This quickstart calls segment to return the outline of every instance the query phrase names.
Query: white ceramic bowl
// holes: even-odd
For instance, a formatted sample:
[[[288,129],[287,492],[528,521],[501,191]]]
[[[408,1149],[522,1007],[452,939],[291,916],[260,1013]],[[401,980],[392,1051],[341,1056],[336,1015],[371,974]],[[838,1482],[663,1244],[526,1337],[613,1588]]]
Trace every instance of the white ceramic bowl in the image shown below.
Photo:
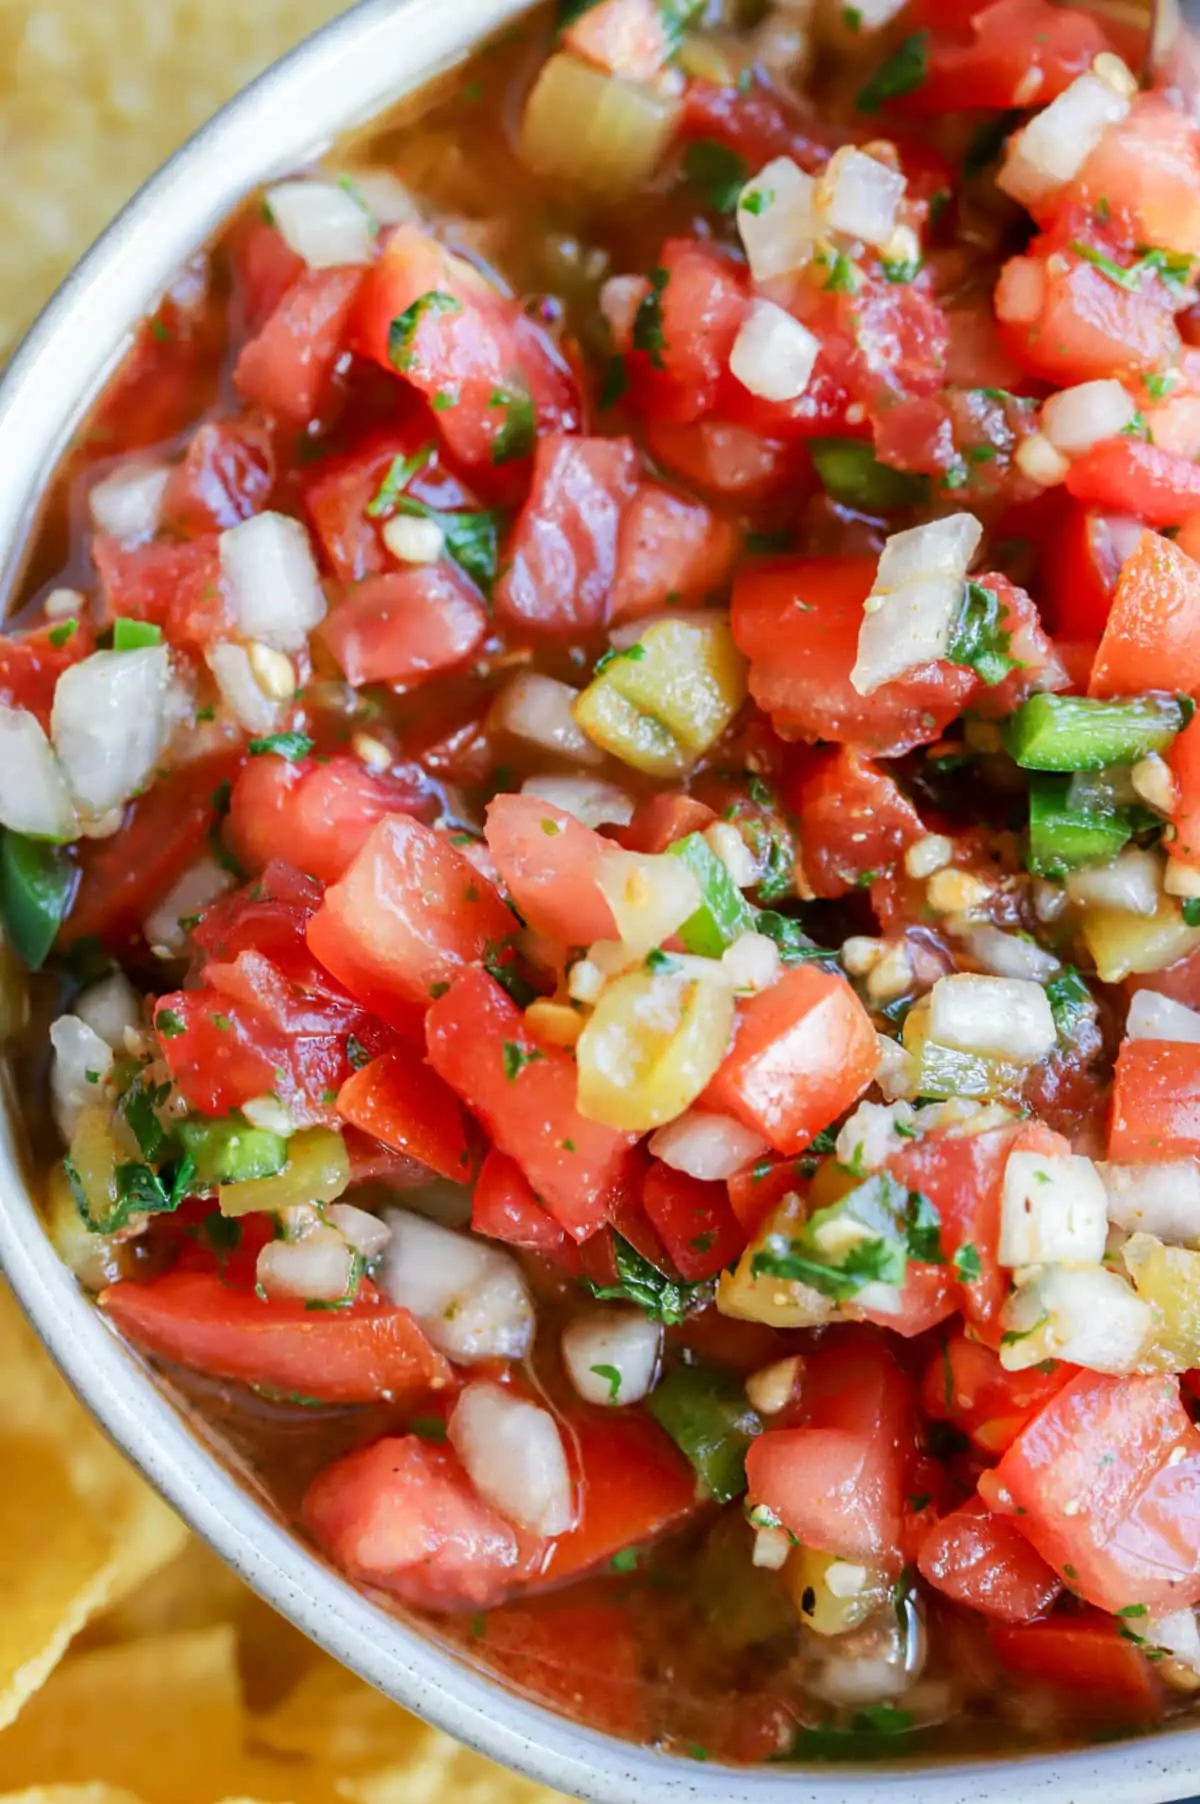
[[[830,1767],[745,1770],[700,1764],[632,1747],[578,1726],[526,1700],[372,1604],[303,1547],[209,1451],[139,1359],[119,1341],[83,1295],[43,1234],[29,1188],[21,1131],[9,1094],[0,1130],[0,1264],[54,1359],[108,1433],[200,1535],[259,1593],[333,1655],[401,1703],[498,1761],[595,1804],[857,1804],[978,1804],[1019,1798],[1029,1804],[1162,1804],[1200,1787],[1200,1730],[1179,1730],[1073,1754],[895,1770]],[[18,350],[0,386],[0,613],[15,581],[46,483],[76,427],[131,341],[131,331],[181,266],[255,186],[318,156],[339,133],[365,122],[459,57],[480,38],[526,9],[527,0],[364,0],[252,84],[179,152],[130,204],[59,291]]]

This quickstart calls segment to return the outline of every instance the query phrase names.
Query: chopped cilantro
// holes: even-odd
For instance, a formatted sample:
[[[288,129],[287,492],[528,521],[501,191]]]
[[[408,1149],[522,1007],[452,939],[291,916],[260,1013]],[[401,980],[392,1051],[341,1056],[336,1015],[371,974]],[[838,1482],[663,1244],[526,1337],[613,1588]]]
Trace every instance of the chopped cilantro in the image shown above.
[[[825,292],[846,293],[856,293],[860,277],[857,267],[851,258],[841,251],[836,251],[831,259],[823,254],[818,256],[816,261],[825,265],[829,271],[828,279],[822,285]]]
[[[953,1262],[956,1274],[963,1283],[977,1283],[982,1275],[982,1263],[977,1249],[972,1243],[968,1242],[961,1245],[954,1255]]]
[[[1147,276],[1158,275],[1168,288],[1176,293],[1185,285],[1191,273],[1193,258],[1154,248],[1146,249],[1130,266],[1122,266],[1093,246],[1079,240],[1071,240],[1069,249],[1091,264],[1116,285],[1128,291],[1138,290]]]
[[[590,1371],[605,1381],[608,1387],[608,1402],[613,1405],[618,1401],[622,1380],[622,1375],[618,1368],[610,1364],[598,1364],[590,1367]]]
[[[632,343],[634,348],[643,352],[648,356],[654,368],[661,370],[665,368],[663,353],[666,343],[664,335],[662,313],[662,297],[669,280],[669,271],[657,265],[649,274],[650,288],[637,309],[632,330]]]
[[[690,142],[685,153],[684,168],[687,179],[703,192],[714,211],[723,214],[733,213],[737,205],[738,197],[748,178],[748,168],[744,159],[735,151],[717,140],[696,139]]]
[[[609,360],[606,366],[600,390],[599,403],[601,410],[610,410],[623,398],[629,387],[629,378],[624,356],[615,353]]]
[[[485,594],[489,592],[497,573],[499,538],[502,516],[494,510],[460,511],[444,511],[436,509],[412,496],[398,494],[393,505],[398,513],[433,520],[442,532],[446,551]],[[493,445],[493,450],[501,443],[498,438]]]
[[[761,189],[756,188],[744,195],[740,201],[740,209],[753,217],[759,217],[775,203],[775,191],[769,188]]]
[[[928,71],[928,31],[920,31],[904,39],[892,55],[878,67],[857,95],[856,104],[861,112],[872,114],[877,112],[888,102],[909,93],[922,84]]]
[[[168,1008],[164,1008],[157,1011],[154,1024],[161,1037],[165,1039],[171,1039],[183,1035],[186,1031],[186,1025],[179,1015],[174,1011]]]
[[[408,1432],[428,1442],[436,1444],[444,1443],[447,1439],[447,1429],[445,1421],[441,1417],[433,1416],[412,1418],[407,1426]]]
[[[995,686],[1019,665],[1008,653],[1011,635],[1002,629],[1002,621],[1007,618],[994,591],[976,582],[968,581],[965,585],[963,606],[953,629],[947,656],[949,661],[975,670],[986,685]]]
[[[76,618],[72,617],[49,629],[48,639],[51,646],[56,649],[61,649],[74,635],[78,629],[78,622]]]
[[[706,1283],[688,1283],[662,1273],[639,1253],[623,1236],[614,1231],[613,1242],[618,1281],[615,1286],[601,1286],[585,1277],[584,1282],[597,1299],[627,1301],[637,1305],[651,1318],[672,1326],[682,1322],[695,1302],[711,1299],[711,1286]]]
[[[544,1054],[539,1048],[528,1048],[515,1041],[504,1041],[502,1047],[502,1057],[505,1076],[510,1082],[514,1082],[522,1070],[532,1063],[544,1058]]]
[[[494,465],[501,465],[527,457],[532,451],[536,436],[536,418],[532,399],[527,391],[500,387],[493,391],[489,400],[489,409],[504,409],[505,417],[503,425],[492,441],[491,460]]]
[[[637,662],[644,660],[646,653],[645,647],[638,641],[623,649],[610,648],[598,659],[594,667],[593,676],[599,676],[613,663],[618,660]]]
[[[279,733],[249,740],[249,750],[251,756],[277,755],[290,762],[295,762],[307,756],[313,749],[314,741],[305,733],[292,731]]]
[[[357,1071],[361,1069],[371,1062],[372,1056],[353,1033],[347,1035],[346,1044],[346,1056],[352,1068]]]
[[[1183,899],[1181,907],[1182,916],[1186,924],[1193,927],[1200,926],[1200,898],[1190,897]]]
[[[412,478],[428,463],[435,453],[437,447],[431,442],[411,454],[398,454],[393,460],[378,490],[366,507],[366,514],[372,518],[386,517],[394,508],[397,500],[407,487]]]
[[[422,295],[390,323],[388,341],[388,357],[393,367],[402,374],[410,371],[414,366],[416,354],[415,337],[424,319],[463,311],[461,303],[455,296],[434,289]]]

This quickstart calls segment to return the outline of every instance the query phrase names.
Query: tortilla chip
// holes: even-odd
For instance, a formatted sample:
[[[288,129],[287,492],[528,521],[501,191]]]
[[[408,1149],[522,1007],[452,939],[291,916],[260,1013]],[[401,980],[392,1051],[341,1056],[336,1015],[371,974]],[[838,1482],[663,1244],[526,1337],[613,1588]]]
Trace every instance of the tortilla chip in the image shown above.
[[[0,1797],[0,1804],[142,1804],[142,1801],[129,1792],[99,1783],[92,1784],[37,1787],[17,1793],[7,1793]]]
[[[103,1611],[91,1624],[86,1635],[87,1646],[92,1647],[172,1633],[193,1632],[228,1622],[240,1628],[242,1615],[251,1596],[231,1570],[196,1537],[188,1537],[181,1553],[151,1576],[134,1592]]]

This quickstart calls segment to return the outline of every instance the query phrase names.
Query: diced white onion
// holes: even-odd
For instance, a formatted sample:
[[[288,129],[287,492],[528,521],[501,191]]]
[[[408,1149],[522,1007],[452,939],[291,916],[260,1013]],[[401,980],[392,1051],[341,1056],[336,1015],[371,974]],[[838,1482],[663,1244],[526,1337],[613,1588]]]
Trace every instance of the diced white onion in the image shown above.
[[[1150,1645],[1161,1649],[1194,1670],[1200,1671],[1200,1629],[1195,1608],[1183,1608],[1138,1625],[1136,1632]]]
[[[792,1549],[792,1542],[788,1532],[781,1527],[764,1526],[756,1528],[752,1552],[752,1564],[758,1568],[775,1571],[781,1570],[786,1564]]]
[[[820,347],[820,340],[798,320],[771,301],[759,299],[752,302],[731,349],[729,366],[732,373],[751,393],[773,402],[786,402],[797,398],[804,393],[810,381]]]
[[[64,841],[72,839],[79,830],[76,810],[66,778],[40,722],[28,711],[0,705],[0,824],[14,831],[41,839]]]
[[[1000,321],[1015,324],[1031,324],[1038,319],[1044,306],[1047,282],[1045,266],[1041,259],[1018,255],[1011,258],[1003,265],[994,295],[995,314]],[[1024,447],[1036,440],[1047,454],[1064,462],[1041,433],[1037,433],[1022,442],[1018,449],[1018,464],[1024,471],[1025,463],[1020,454]],[[1050,483],[1063,478],[1053,476],[1043,479],[1036,466],[1025,472],[1034,480]]]
[[[662,945],[701,905],[701,896],[697,878],[682,860],[666,854],[643,854],[614,850],[603,859],[596,880],[610,907],[622,941],[632,950],[645,953]]]
[[[69,1144],[82,1109],[100,1098],[99,1085],[113,1064],[114,1049],[77,1015],[68,1013],[61,1016],[51,1024],[49,1037],[54,1054],[51,1071],[51,1091],[56,1122],[64,1140]]]
[[[1121,1374],[1135,1369],[1143,1342],[1154,1327],[1154,1313],[1121,1275],[1100,1266],[1044,1266],[1007,1301],[1002,1316],[1001,1362],[1008,1371],[1024,1370],[1051,1357],[1102,1372]]]
[[[825,1660],[818,1669],[806,1677],[809,1688],[828,1701],[849,1706],[863,1706],[901,1698],[909,1689],[914,1680],[902,1659],[891,1660],[878,1656],[849,1656],[835,1655]]]
[[[371,1260],[378,1256],[391,1239],[391,1230],[386,1222],[370,1212],[348,1203],[338,1202],[329,1206],[326,1212],[330,1223],[363,1259]]]
[[[1161,859],[1151,850],[1129,846],[1108,865],[1086,868],[1071,872],[1067,880],[1067,890],[1070,900],[1080,906],[1104,908],[1147,918],[1154,916],[1159,907],[1162,872]]]
[[[959,512],[888,537],[881,552],[873,585],[873,593],[886,594],[929,576],[964,577],[979,547],[983,530],[980,521],[971,513]]]
[[[571,712],[579,692],[568,684],[537,672],[521,671],[501,692],[490,711],[488,725],[495,731],[504,731],[578,763],[593,765],[603,762],[604,755],[583,732]]]
[[[1121,121],[1129,114],[1130,101],[1092,73],[1083,73],[1006,143],[1004,163],[996,178],[999,188],[1024,204],[1035,204],[1071,181],[1095,149],[1109,126]]]
[[[891,1155],[901,1150],[907,1141],[915,1137],[918,1117],[909,1102],[901,1101],[885,1105],[869,1102],[861,1103],[841,1127],[835,1145],[836,1158],[844,1164],[868,1171],[880,1170]]]
[[[561,1345],[564,1366],[577,1394],[586,1402],[607,1407],[620,1407],[641,1401],[654,1388],[662,1347],[662,1328],[637,1309],[605,1308],[575,1317],[563,1331]]]
[[[463,1365],[493,1358],[521,1359],[533,1344],[534,1306],[521,1269],[508,1254],[473,1235],[459,1234],[408,1212],[392,1211],[384,1217],[393,1234],[382,1259],[377,1281],[393,1302],[411,1312],[435,1346],[449,1358]]]
[[[956,934],[976,961],[991,975],[1044,982],[1060,969],[1060,961],[1050,952],[1035,941],[1017,933],[1008,933],[988,923],[970,923],[958,930]]]
[[[137,1031],[142,1023],[141,1001],[137,992],[122,972],[114,971],[110,975],[91,985],[76,998],[74,1008],[76,1015],[115,1051],[124,1052],[126,1029]]]
[[[739,936],[723,953],[721,963],[732,984],[739,992],[758,993],[769,988],[777,981],[781,973],[782,964],[778,948],[768,936],[753,931]]]
[[[93,814],[100,815],[138,793],[152,777],[167,737],[167,692],[171,673],[167,646],[160,644],[125,652],[99,651],[62,672],[57,681],[51,717],[51,737],[68,781],[78,800]]]
[[[268,190],[265,198],[275,225],[289,247],[313,270],[371,263],[375,248],[375,232],[371,215],[348,188],[328,181],[296,179],[279,183]]]
[[[1140,990],[1135,992],[1129,1006],[1126,1024],[1126,1037],[1130,1039],[1146,1039],[1200,1044],[1200,1012],[1156,991]]]
[[[242,1103],[241,1112],[252,1127],[287,1138],[295,1132],[295,1123],[290,1110],[274,1093],[265,1092]]]
[[[128,547],[143,543],[155,537],[161,523],[163,502],[171,474],[167,465],[136,463],[121,466],[92,487],[88,496],[89,513],[94,527]]]
[[[436,520],[399,514],[388,520],[383,528],[382,537],[387,550],[401,563],[417,565],[434,564],[442,557],[445,547],[445,533]]]
[[[558,1426],[549,1411],[512,1393],[507,1387],[478,1380],[466,1385],[448,1422],[448,1436],[475,1487],[483,1497],[518,1527],[539,1535],[558,1535],[573,1527],[577,1513],[575,1490]]]
[[[267,1295],[309,1301],[335,1302],[349,1294],[354,1270],[354,1254],[345,1239],[334,1228],[318,1227],[297,1239],[271,1241],[260,1250],[256,1263],[256,1281]]]
[[[606,824],[627,825],[632,819],[635,807],[633,797],[616,785],[600,779],[544,774],[526,779],[523,783],[521,793],[534,795],[571,815],[594,830]]]
[[[732,1117],[699,1109],[690,1109],[654,1132],[648,1144],[651,1154],[673,1169],[702,1180],[723,1181],[749,1165],[768,1150],[768,1144],[761,1136]]]
[[[1092,1161],[1080,1155],[1048,1156],[1021,1150],[1010,1153],[1004,1172],[998,1260],[1009,1268],[1055,1263],[1099,1264],[1105,1251],[1108,1223],[1106,1189]]]
[[[326,603],[306,530],[298,520],[270,511],[251,517],[219,535],[220,566],[230,606],[241,634],[286,652],[301,651],[310,633],[324,618]]]
[[[1144,1232],[1168,1244],[1200,1248],[1200,1162],[1187,1158],[1146,1165],[1100,1164],[1098,1168],[1106,1189],[1109,1221],[1129,1234]]]
[[[737,210],[737,225],[752,277],[757,284],[792,271],[809,262],[820,226],[815,204],[816,182],[787,157],[780,157],[767,164],[740,192]]]
[[[256,679],[249,655],[244,647],[231,641],[211,643],[205,654],[206,662],[213,675],[224,702],[240,726],[251,735],[268,735],[278,726],[280,719],[280,705],[266,694]]]
[[[1056,1043],[1056,1030],[1048,999],[1036,982],[958,973],[939,979],[930,992],[929,1036],[934,1042],[960,1051],[1031,1064],[1044,1057]]]
[[[816,204],[828,229],[875,247],[885,246],[895,230],[897,212],[907,184],[901,173],[853,146],[844,146],[834,154],[817,184]]]
[[[210,855],[204,855],[180,876],[143,922],[143,931],[147,944],[158,953],[172,956],[183,951],[188,941],[189,931],[182,923],[199,914],[218,896],[234,886],[236,878]]]
[[[869,596],[859,634],[856,662],[849,679],[858,693],[866,696],[882,685],[922,665],[946,657],[963,601],[963,578],[929,577],[912,582],[890,594]]]
[[[1136,411],[1134,401],[1120,382],[1113,378],[1089,381],[1063,390],[1049,397],[1043,404],[1040,419],[1040,429],[1058,451],[1071,455],[1081,454],[1096,444],[1119,433],[1133,421]]]
[[[381,226],[387,226],[420,221],[421,209],[414,195],[392,172],[385,170],[363,170],[354,172],[351,178],[353,195],[360,197],[374,220]]]

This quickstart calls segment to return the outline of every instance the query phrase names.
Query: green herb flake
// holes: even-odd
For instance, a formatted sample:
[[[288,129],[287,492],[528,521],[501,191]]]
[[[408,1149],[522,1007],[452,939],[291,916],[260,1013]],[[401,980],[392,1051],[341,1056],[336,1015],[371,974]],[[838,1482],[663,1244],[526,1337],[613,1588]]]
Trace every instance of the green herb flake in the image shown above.
[[[891,56],[878,67],[857,95],[856,104],[859,111],[869,114],[877,113],[889,102],[913,91],[922,84],[928,72],[928,54],[929,32],[921,31],[906,38]]]
[[[602,411],[607,411],[615,407],[628,391],[630,385],[628,372],[624,357],[615,353],[606,364],[599,395],[599,405]]]
[[[415,339],[419,329],[425,319],[462,312],[462,304],[456,297],[443,291],[433,290],[422,295],[390,323],[388,339],[388,356],[393,368],[404,375],[415,367],[416,352]]]
[[[248,748],[251,756],[277,755],[290,762],[296,762],[308,756],[314,747],[314,742],[306,733],[291,731],[250,739]]]
[[[502,1057],[504,1073],[509,1082],[514,1082],[521,1072],[529,1065],[544,1058],[544,1054],[538,1047],[528,1048],[515,1041],[504,1041],[502,1047]]]
[[[354,1034],[348,1034],[346,1041],[346,1053],[347,1059],[353,1069],[357,1071],[362,1069],[371,1062],[372,1056]]]
[[[597,1364],[589,1368],[592,1373],[604,1380],[608,1387],[608,1401],[611,1406],[618,1402],[622,1381],[622,1375],[618,1368],[610,1364]]]
[[[1200,926],[1200,898],[1194,897],[1182,899],[1181,910],[1183,919],[1186,924],[1192,927]]]
[[[964,598],[958,619],[953,627],[947,655],[949,661],[975,670],[986,685],[995,686],[1019,665],[1009,654],[1011,634],[1003,630],[1002,622],[1008,617],[994,591],[977,582],[969,581],[964,585]]]
[[[623,649],[610,648],[598,659],[594,667],[593,676],[599,676],[616,661],[641,662],[646,656],[645,646],[638,641]]]
[[[447,1442],[447,1428],[444,1420],[436,1416],[422,1416],[411,1419],[407,1426],[408,1432],[429,1443],[440,1444]]]
[[[48,635],[48,642],[55,649],[61,649],[75,634],[78,630],[78,621],[74,616],[50,628]]]
[[[412,479],[435,456],[436,446],[431,442],[410,455],[398,454],[393,460],[377,492],[367,505],[365,511],[370,518],[375,519],[388,516],[394,509],[397,501]]]
[[[688,144],[684,159],[684,171],[688,181],[701,190],[714,211],[726,215],[735,211],[740,193],[748,178],[748,165],[739,154],[717,140],[695,139]]]
[[[613,1247],[618,1279],[617,1285],[603,1286],[585,1278],[583,1282],[592,1295],[603,1301],[623,1301],[635,1304],[652,1320],[660,1321],[667,1325],[679,1325],[694,1306],[712,1299],[712,1286],[709,1282],[691,1283],[671,1277],[660,1271],[647,1260],[618,1232],[613,1231]]]
[[[612,1555],[610,1562],[612,1569],[618,1572],[627,1573],[636,1569],[639,1558],[639,1551],[635,1548],[626,1548],[620,1550]]]
[[[982,1262],[977,1249],[972,1243],[968,1242],[961,1245],[952,1258],[955,1272],[960,1281],[964,1283],[977,1283],[982,1275]]]
[[[172,1039],[183,1035],[186,1031],[186,1025],[179,1015],[174,1011],[168,1008],[164,1008],[157,1011],[154,1024],[161,1038],[166,1039]]]
[[[505,416],[504,423],[492,441],[491,458],[493,465],[499,466],[525,458],[532,452],[536,437],[536,421],[533,401],[528,392],[522,389],[499,387],[492,392],[488,404],[490,409],[503,409]]]
[[[632,343],[634,348],[646,354],[655,369],[662,370],[666,367],[663,353],[666,347],[662,313],[662,298],[669,280],[669,271],[657,265],[649,274],[650,287],[637,309],[632,328]]]

